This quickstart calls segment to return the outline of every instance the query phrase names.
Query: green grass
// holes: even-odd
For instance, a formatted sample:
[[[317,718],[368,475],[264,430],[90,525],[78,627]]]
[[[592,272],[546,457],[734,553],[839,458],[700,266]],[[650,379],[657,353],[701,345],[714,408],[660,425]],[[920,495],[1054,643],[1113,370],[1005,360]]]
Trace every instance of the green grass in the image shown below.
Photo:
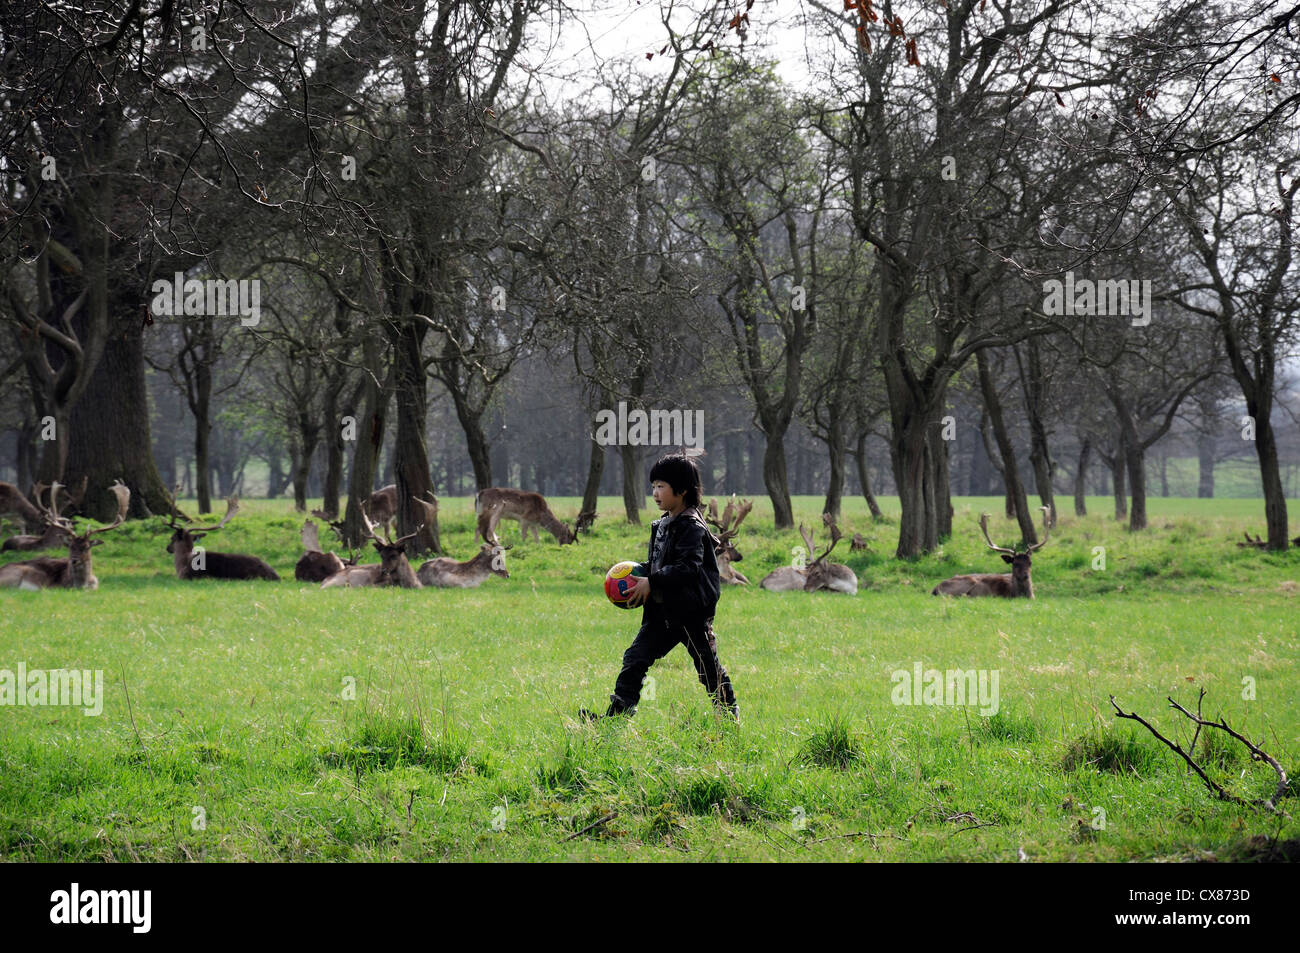
[[[596,532],[574,547],[518,541],[514,523],[505,524],[511,580],[490,579],[477,590],[323,590],[291,580],[301,519],[285,501],[253,501],[209,546],[261,554],[286,578],[282,583],[180,583],[174,578],[161,521],[126,524],[95,551],[98,592],[0,592],[0,667],[103,669],[106,695],[98,718],[64,707],[0,707],[0,858],[7,860],[621,860],[818,859],[1015,861],[1021,848],[1033,860],[1252,859],[1300,836],[1300,823],[1216,800],[1180,760],[1133,723],[1115,718],[1109,695],[1187,747],[1193,727],[1167,704],[1168,695],[1193,711],[1202,686],[1205,717],[1223,716],[1289,767],[1300,767],[1299,553],[1271,554],[1235,547],[1243,529],[1263,530],[1261,500],[1150,500],[1152,529],[1134,536],[1107,517],[1109,500],[1089,500],[1090,518],[1067,516],[1034,561],[1035,601],[946,600],[928,594],[948,574],[1001,570],[978,534],[978,513],[992,511],[994,540],[1010,545],[1017,535],[997,500],[956,499],[955,535],[937,554],[907,563],[895,560],[897,502],[885,500],[886,522],[872,523],[861,501],[850,500],[840,526],[872,540],[869,552],[835,551],[861,578],[859,596],[761,592],[757,581],[788,559],[798,532],[775,533],[767,500],[759,499],[739,538],[749,590],[726,589],[714,626],[741,705],[742,724],[715,717],[682,648],[652,668],[657,688],[633,718],[583,725],[578,707],[603,707],[640,615],[610,608],[599,589],[604,569],[623,558],[643,559],[647,529],[623,525],[619,500],[602,498]],[[1000,710],[987,718],[975,707],[893,704],[891,672],[924,668],[997,670]],[[1203,729],[1195,749],[1216,781],[1249,800],[1271,794],[1275,776],[1220,732]],[[443,544],[460,559],[473,555],[470,499],[442,501]],[[819,498],[797,498],[796,517],[818,525]],[[578,501],[558,499],[554,509],[571,519]]]

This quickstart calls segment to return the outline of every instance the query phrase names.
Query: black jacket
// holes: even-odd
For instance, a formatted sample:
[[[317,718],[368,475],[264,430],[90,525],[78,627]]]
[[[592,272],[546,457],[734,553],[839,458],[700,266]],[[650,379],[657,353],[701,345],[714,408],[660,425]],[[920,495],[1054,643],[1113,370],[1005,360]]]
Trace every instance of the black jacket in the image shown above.
[[[720,582],[715,553],[715,541],[696,508],[688,508],[667,523],[661,570],[650,574],[651,593],[645,611],[677,620],[713,618],[720,593]],[[653,521],[646,565],[648,571],[653,555],[655,534],[659,531],[660,520]]]

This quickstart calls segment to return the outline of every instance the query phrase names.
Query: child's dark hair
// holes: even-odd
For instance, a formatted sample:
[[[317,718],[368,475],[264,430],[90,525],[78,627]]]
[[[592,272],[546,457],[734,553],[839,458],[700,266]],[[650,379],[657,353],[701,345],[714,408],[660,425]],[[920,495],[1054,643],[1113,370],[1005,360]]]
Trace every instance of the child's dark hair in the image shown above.
[[[651,483],[660,480],[670,485],[674,493],[684,497],[684,505],[688,508],[701,506],[702,482],[699,468],[693,459],[682,452],[664,454],[652,467],[649,475]]]

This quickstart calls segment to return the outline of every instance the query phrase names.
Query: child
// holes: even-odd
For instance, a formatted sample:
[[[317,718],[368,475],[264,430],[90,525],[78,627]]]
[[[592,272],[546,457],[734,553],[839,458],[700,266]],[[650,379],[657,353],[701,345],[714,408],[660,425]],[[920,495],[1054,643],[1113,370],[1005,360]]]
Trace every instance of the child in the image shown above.
[[[700,514],[701,477],[696,463],[688,456],[677,453],[662,456],[650,471],[654,501],[666,515],[652,524],[647,577],[639,577],[632,589],[628,605],[644,605],[642,624],[633,644],[627,649],[606,716],[633,712],[640,696],[642,682],[650,666],[680,643],[685,645],[694,663],[699,678],[716,705],[738,718],[738,706],[729,678],[718,657],[715,638],[711,624],[721,590],[714,549],[716,543]],[[580,716],[593,721],[599,716],[583,708]]]

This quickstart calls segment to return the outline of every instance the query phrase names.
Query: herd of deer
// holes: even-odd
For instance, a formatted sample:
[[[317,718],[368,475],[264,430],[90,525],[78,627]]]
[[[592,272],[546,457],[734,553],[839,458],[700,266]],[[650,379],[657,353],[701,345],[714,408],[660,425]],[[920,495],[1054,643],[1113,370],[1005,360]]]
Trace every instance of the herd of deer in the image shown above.
[[[493,575],[508,579],[503,546],[495,531],[502,520],[517,520],[524,540],[530,530],[537,541],[539,527],[548,530],[560,545],[573,543],[595,515],[582,513],[572,529],[554,516],[541,494],[506,488],[488,488],[475,497],[476,541],[482,539],[481,551],[467,562],[444,557],[428,560],[416,571],[409,563],[404,544],[436,520],[438,499],[411,501],[425,516],[414,532],[393,540],[388,527],[398,512],[397,487],[392,484],[372,494],[361,510],[363,533],[379,553],[380,563],[359,565],[354,551],[346,562],[336,553],[322,551],[316,524],[307,519],[300,534],[305,552],[295,567],[295,579],[323,587],[473,588]],[[14,536],[4,542],[3,550],[38,550],[67,545],[66,558],[40,557],[0,566],[0,587],[97,589],[90,549],[103,541],[93,537],[121,526],[129,507],[130,490],[118,480],[111,489],[118,501],[117,517],[110,525],[77,533],[72,522],[59,514],[61,485],[34,488],[35,504],[24,498],[12,484],[0,483],[0,512],[13,511],[41,530],[38,535]],[[226,515],[215,526],[184,526],[173,494],[167,523],[173,534],[167,546],[179,579],[280,580],[280,576],[261,558],[250,554],[212,552],[197,544],[205,535],[222,530],[240,510],[237,498],[228,499]],[[768,574],[759,585],[767,591],[832,591],[856,595],[859,581],[851,568],[827,559],[843,536],[829,513],[822,516],[830,537],[829,546],[817,554],[812,532],[799,526],[808,555]],[[933,595],[1033,597],[1030,555],[1046,543],[1050,511],[1044,506],[1044,539],[1021,552],[993,545],[988,532],[988,513],[979,522],[987,545],[1012,566],[1009,574],[958,575],[935,586]],[[715,553],[721,579],[727,584],[748,585],[750,581],[732,565],[743,559],[735,544],[740,526],[752,508],[752,501],[736,502],[734,495],[719,517],[716,500],[710,500],[706,521],[716,530]],[[341,532],[342,523],[314,510],[313,514]],[[850,546],[854,551],[866,548],[866,540],[855,532]]]

